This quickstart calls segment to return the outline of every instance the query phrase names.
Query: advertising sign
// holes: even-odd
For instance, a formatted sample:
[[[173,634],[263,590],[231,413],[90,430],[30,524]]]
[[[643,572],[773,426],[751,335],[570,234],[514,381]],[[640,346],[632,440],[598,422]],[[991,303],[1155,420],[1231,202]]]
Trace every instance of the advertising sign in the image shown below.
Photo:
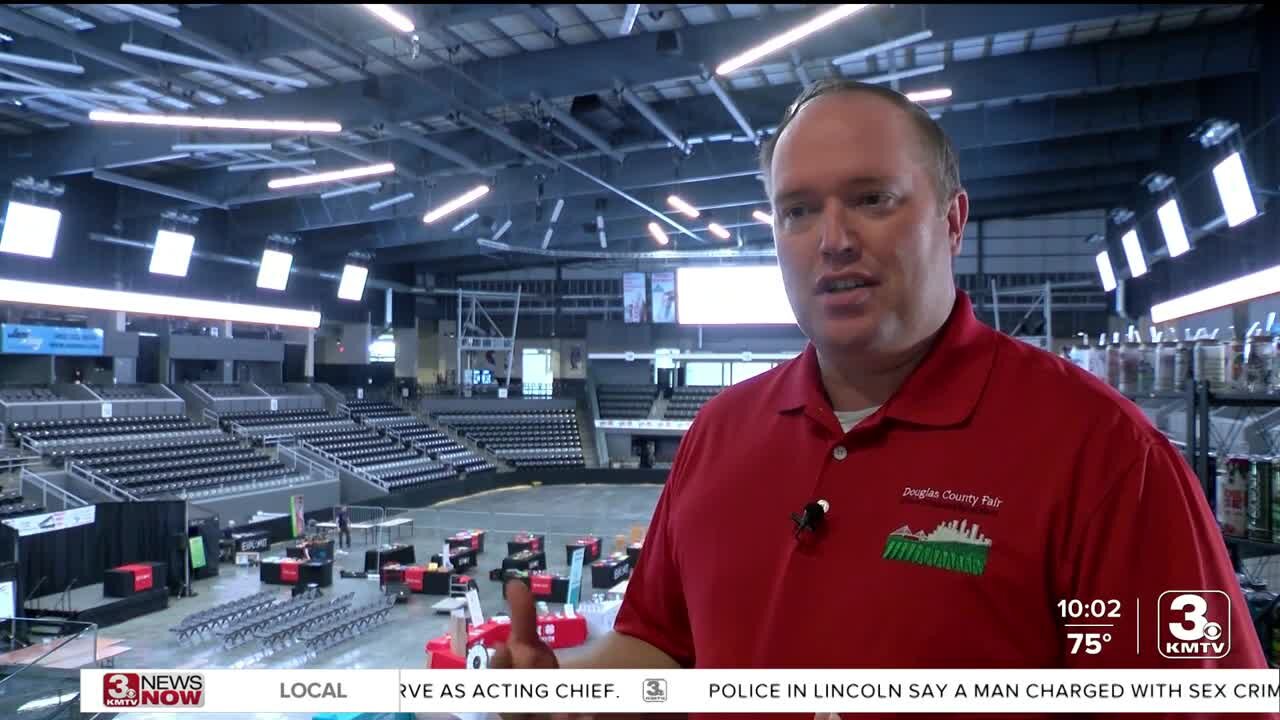
[[[676,323],[676,287],[675,274],[669,270],[665,272],[656,272],[651,275],[653,301],[652,306],[652,323]]]
[[[28,354],[82,356],[101,356],[104,351],[104,333],[102,329],[90,328],[43,326],[5,323],[0,325],[0,352],[14,354]]]
[[[623,299],[624,319],[625,323],[640,323],[644,321],[644,314],[646,299],[645,273],[627,272],[623,274]]]

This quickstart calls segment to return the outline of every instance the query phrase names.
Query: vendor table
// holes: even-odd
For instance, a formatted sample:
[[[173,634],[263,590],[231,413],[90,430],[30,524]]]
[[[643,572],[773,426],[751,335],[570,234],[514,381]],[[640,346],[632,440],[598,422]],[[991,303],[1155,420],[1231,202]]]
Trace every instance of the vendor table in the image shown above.
[[[468,547],[450,548],[450,563],[455,571],[464,571],[475,567],[478,562],[476,552]],[[436,553],[431,556],[431,562],[443,565],[443,559],[440,553]]]
[[[513,537],[513,539],[507,543],[507,554],[510,556],[526,550],[537,552],[545,550],[545,535],[539,535],[527,533],[519,533]]]
[[[370,549],[366,551],[364,567],[366,573],[378,571],[380,566],[389,563],[397,563],[403,565],[412,565],[415,561],[415,551],[413,545],[394,545],[378,549]]]
[[[473,529],[456,533],[447,539],[448,547],[468,547],[473,549],[478,553],[483,553],[485,548],[485,536],[486,534],[484,530]]]
[[[286,547],[286,557],[298,559],[329,560],[334,559],[334,541],[330,539],[322,541],[309,541]],[[309,557],[305,552],[309,551]]]
[[[536,552],[529,550],[525,550],[504,558],[502,562],[502,570],[519,570],[528,572],[545,569],[546,567],[546,559],[545,552]]]
[[[291,558],[268,558],[260,563],[260,581],[265,584],[286,585],[299,585],[303,586],[313,583],[321,587],[330,587],[333,581],[333,561],[301,561]]]
[[[579,548],[585,548],[584,559],[584,564],[588,564],[600,558],[602,551],[602,538],[593,536],[586,536],[566,545],[566,564],[571,565],[574,552]]]
[[[614,553],[608,557],[597,561],[591,564],[592,587],[598,589],[608,589],[613,587],[619,582],[630,577],[632,569],[631,559],[625,553]]]

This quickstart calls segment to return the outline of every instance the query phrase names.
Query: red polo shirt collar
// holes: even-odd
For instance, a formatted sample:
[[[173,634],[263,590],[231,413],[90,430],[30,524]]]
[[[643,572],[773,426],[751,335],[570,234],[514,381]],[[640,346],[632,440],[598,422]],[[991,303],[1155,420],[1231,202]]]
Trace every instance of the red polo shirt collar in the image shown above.
[[[977,319],[967,294],[959,289],[951,313],[924,359],[892,397],[860,427],[871,428],[888,418],[909,424],[940,427],[961,424],[971,415],[985,387],[992,368],[997,347],[995,332]],[[806,415],[829,427],[837,427],[832,409],[821,379],[815,348],[810,342],[802,354],[788,367],[779,387],[777,407],[780,413],[803,409]]]

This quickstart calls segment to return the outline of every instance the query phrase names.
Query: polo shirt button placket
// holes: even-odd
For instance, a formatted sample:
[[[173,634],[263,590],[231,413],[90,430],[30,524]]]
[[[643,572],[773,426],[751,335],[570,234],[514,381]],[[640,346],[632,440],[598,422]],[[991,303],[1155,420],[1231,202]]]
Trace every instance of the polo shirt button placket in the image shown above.
[[[842,445],[838,445],[833,449],[832,454],[833,458],[837,461],[843,461],[848,455],[847,449]]]

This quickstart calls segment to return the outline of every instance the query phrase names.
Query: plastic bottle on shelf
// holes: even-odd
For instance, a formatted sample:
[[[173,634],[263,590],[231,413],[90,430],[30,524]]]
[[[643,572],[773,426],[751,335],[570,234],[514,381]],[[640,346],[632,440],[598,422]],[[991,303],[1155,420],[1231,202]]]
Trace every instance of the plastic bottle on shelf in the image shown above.
[[[1107,381],[1106,353],[1105,340],[1105,332],[1099,336],[1098,345],[1091,349],[1087,357],[1088,366],[1087,368],[1089,372],[1099,379],[1105,382]]]
[[[1184,329],[1184,338],[1178,338],[1174,329],[1174,342],[1173,391],[1181,391],[1190,379],[1192,370],[1192,343],[1189,329]]]
[[[1244,390],[1251,393],[1266,393],[1271,389],[1274,379],[1277,346],[1275,337],[1269,334],[1264,334],[1260,327],[1246,342],[1244,364]]]
[[[1172,392],[1175,388],[1176,366],[1175,358],[1177,345],[1176,333],[1169,337],[1162,332],[1156,334],[1156,341],[1153,345],[1153,368],[1152,391],[1158,393]]]
[[[1247,336],[1252,332],[1252,328],[1242,336],[1238,335],[1234,326],[1230,326],[1229,338],[1223,341],[1224,364],[1223,387],[1231,392],[1245,392],[1247,388],[1246,367],[1246,358]]]
[[[1121,346],[1118,332],[1114,332],[1110,342],[1106,347],[1105,355],[1106,361],[1106,381],[1113,387],[1119,388],[1121,372]]]

